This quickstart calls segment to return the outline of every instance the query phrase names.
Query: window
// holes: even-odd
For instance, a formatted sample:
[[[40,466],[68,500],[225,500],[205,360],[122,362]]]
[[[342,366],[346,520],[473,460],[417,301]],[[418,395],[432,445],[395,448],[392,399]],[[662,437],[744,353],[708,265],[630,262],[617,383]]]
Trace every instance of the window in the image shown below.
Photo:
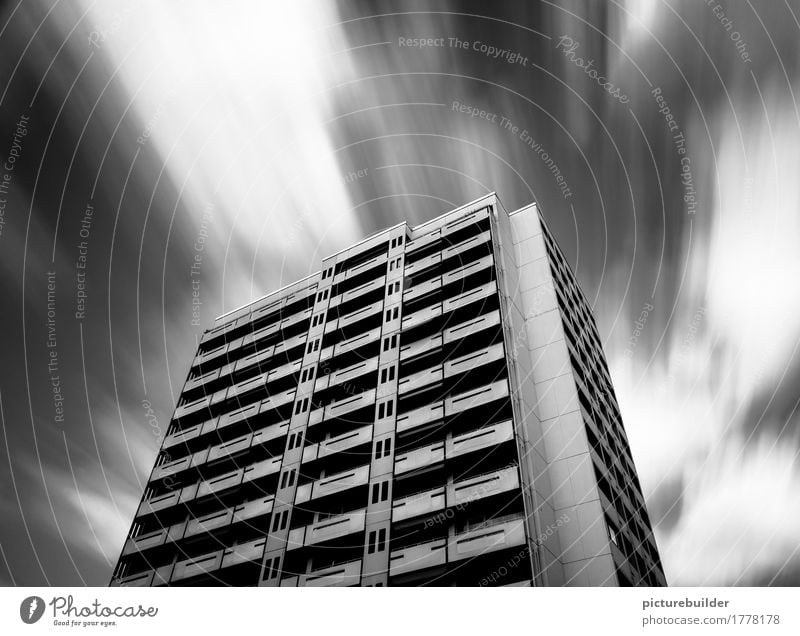
[[[302,371],[300,378],[301,383],[308,381],[314,378],[315,372],[315,367],[308,367]]]
[[[324,313],[319,313],[313,316],[312,320],[311,327],[315,327],[323,323],[324,321]]]
[[[388,498],[389,480],[377,483],[372,484],[372,493],[371,500],[373,504],[379,502],[386,501]]]
[[[391,453],[391,439],[386,439],[377,441],[375,445],[375,451],[374,456],[376,460],[385,457],[389,456]]]
[[[280,486],[281,490],[283,488],[290,487],[294,485],[296,470],[289,470],[291,471],[284,472],[281,479]]]
[[[396,281],[392,283],[390,283],[387,287],[387,295],[391,295],[400,291],[400,281]]]
[[[392,399],[387,401],[383,402],[378,405],[378,419],[389,417],[393,415],[393,410],[394,402]]]
[[[319,350],[319,344],[320,340],[318,339],[308,343],[307,345],[306,354],[310,354]]]
[[[382,384],[393,381],[395,378],[395,367],[389,367],[381,370],[380,379],[380,383]]]
[[[273,516],[272,532],[280,531],[285,529],[287,524],[288,518],[288,510],[283,510],[283,511]]]
[[[309,398],[304,398],[304,399],[297,401],[295,407],[294,414],[297,415],[306,412],[308,408]]]
[[[387,532],[386,528],[381,528],[378,532],[377,548],[376,551],[381,552],[385,550],[386,544],[386,540]]]
[[[322,271],[322,277],[321,275],[322,280],[324,280],[331,276],[333,272],[333,267],[331,267],[327,269]]]
[[[277,578],[279,573],[280,557],[275,557],[266,560],[265,564],[263,580],[273,579]]]
[[[397,344],[397,337],[398,339],[397,333],[393,335],[385,338],[383,342],[383,351],[385,352],[391,349],[396,348]]]
[[[394,308],[386,310],[385,318],[385,322],[388,322],[394,319],[397,319],[399,315],[399,307],[394,307]]]
[[[368,539],[368,554],[371,554],[375,552],[376,545],[377,531],[370,531]]]
[[[322,291],[317,294],[317,302],[320,302],[325,300],[328,298],[329,290],[330,289],[327,289]]]

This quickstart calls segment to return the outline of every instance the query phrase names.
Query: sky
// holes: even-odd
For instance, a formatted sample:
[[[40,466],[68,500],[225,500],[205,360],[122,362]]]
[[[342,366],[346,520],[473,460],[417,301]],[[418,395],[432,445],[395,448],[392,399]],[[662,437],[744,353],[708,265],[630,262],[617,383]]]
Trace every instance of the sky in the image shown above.
[[[639,1],[579,2],[368,2],[218,3],[30,0],[6,2],[0,9],[0,280],[2,294],[0,366],[0,585],[106,585],[202,333],[215,317],[317,270],[322,258],[376,231],[404,220],[415,225],[495,190],[509,211],[536,200],[593,306],[670,585],[796,585],[800,583],[800,434],[799,430],[800,240],[800,4],[796,2]]]

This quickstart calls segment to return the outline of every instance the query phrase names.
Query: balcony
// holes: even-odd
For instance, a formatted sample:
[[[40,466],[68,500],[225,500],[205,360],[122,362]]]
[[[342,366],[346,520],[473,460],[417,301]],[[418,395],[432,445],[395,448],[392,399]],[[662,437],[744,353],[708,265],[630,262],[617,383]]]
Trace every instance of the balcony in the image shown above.
[[[414,429],[432,422],[443,419],[444,415],[443,402],[439,401],[405,413],[397,417],[396,428],[397,432],[402,432]]]
[[[517,466],[510,466],[502,469],[452,483],[447,485],[447,506],[463,506],[472,502],[505,492],[516,491],[520,488]]]
[[[137,517],[142,516],[185,503],[194,499],[217,493],[280,471],[282,457],[276,457],[252,464],[204,481],[142,501],[137,513]]]
[[[409,330],[414,327],[418,326],[435,318],[442,315],[443,311],[443,304],[440,302],[407,315],[402,316],[402,330]]]
[[[480,555],[511,547],[525,545],[525,538],[524,521],[522,515],[511,520],[499,523],[490,520],[482,527],[458,534],[448,540],[447,553],[450,562],[473,558]]]
[[[244,408],[187,428],[175,431],[166,436],[163,446],[166,451],[178,444],[185,443],[258,415],[262,404],[257,402]],[[194,455],[178,459],[163,465],[155,470],[164,469],[161,473],[154,472],[153,479],[176,473],[183,469],[177,465],[189,459],[187,468],[199,465],[208,460],[202,454],[207,451],[212,454],[209,449],[199,451]],[[289,424],[288,420],[252,432],[252,445],[262,444],[272,440],[286,435]],[[227,442],[211,448],[215,449],[225,446]],[[286,404],[292,401],[286,396]],[[173,465],[177,466],[175,470],[169,470]]]
[[[197,498],[218,493],[246,482],[279,472],[281,464],[282,457],[272,458],[234,470],[212,479],[201,482],[198,487],[197,494]]]
[[[112,582],[110,586],[131,587],[144,587],[162,585],[167,584],[172,568],[171,564],[153,570],[149,570],[142,572],[119,578]]]
[[[262,558],[267,537],[261,537],[255,540],[233,546],[224,550],[221,561],[221,568],[229,567],[243,563],[252,562],[260,562]]]
[[[398,385],[398,395],[403,395],[425,387],[442,381],[444,376],[442,366],[435,367],[418,372],[399,380]]]
[[[363,375],[377,371],[378,367],[378,358],[376,357],[368,360],[359,362],[355,364],[339,370],[331,374],[325,375],[317,379],[313,391],[318,392],[327,388],[336,386],[354,379]]]
[[[426,353],[440,349],[444,341],[441,333],[437,333],[432,336],[425,338],[404,346],[400,350],[400,360],[404,361]]]
[[[508,420],[503,422],[487,426],[455,436],[447,440],[445,453],[448,458],[455,458],[475,451],[493,447],[512,440],[514,436],[512,421]]]
[[[458,281],[462,280],[466,277],[481,271],[491,268],[494,263],[493,256],[490,254],[457,268],[412,286],[404,291],[403,296],[403,301],[408,302],[424,296]]]
[[[345,328],[364,319],[381,312],[383,308],[383,299],[361,308],[342,317],[328,321],[325,326],[324,333],[327,334],[337,330]]]
[[[312,445],[306,446],[303,450],[302,463],[307,463],[333,455],[337,453],[346,451],[359,446],[370,444],[372,440],[372,424],[358,429],[342,434]]]
[[[248,501],[231,508],[227,508],[183,521],[165,528],[128,539],[123,550],[123,555],[144,551],[168,543],[210,532],[226,526],[246,521],[255,517],[262,516],[270,513],[273,506],[274,497],[271,495],[254,500]]]
[[[444,343],[454,342],[489,328],[500,326],[500,314],[497,309],[487,314],[474,318],[455,326],[446,329],[443,333]]]
[[[504,360],[505,356],[504,347],[502,343],[498,343],[474,352],[455,358],[449,359],[444,365],[444,377],[451,377],[493,362]]]
[[[491,281],[469,291],[457,295],[442,302],[442,312],[447,313],[455,310],[477,301],[485,299],[496,294],[497,290],[496,281]]]
[[[436,444],[417,449],[398,455],[395,460],[395,475],[401,475],[414,470],[436,464],[444,461],[445,457],[445,444],[440,442]]]
[[[381,335],[381,328],[379,327],[354,337],[341,342],[333,346],[325,347],[320,354],[320,362],[354,350],[373,342],[377,341]]]
[[[403,395],[442,382],[444,378],[448,378],[477,368],[486,364],[504,359],[504,349],[502,343],[499,343],[456,358],[450,358],[442,365],[438,365],[415,373],[400,379],[398,386],[398,394]],[[438,336],[439,341],[442,336]]]
[[[309,319],[312,312],[312,308],[307,308],[291,315],[285,318],[262,327],[255,331],[250,331],[245,333],[240,337],[228,343],[225,353],[230,353],[239,348],[244,347],[278,334],[286,329]],[[200,363],[208,361],[205,357],[212,353],[217,352],[223,347],[221,345],[211,351],[206,353],[196,359]],[[246,325],[253,321],[248,321],[243,324]]]
[[[183,560],[176,563],[170,582],[176,582],[199,575],[214,572],[220,568],[223,554],[223,549],[216,552],[190,559]]]
[[[386,285],[386,276],[382,275],[374,280],[332,298],[330,302],[330,308],[333,308],[345,303],[353,300],[361,296],[382,288]]]
[[[442,256],[441,252],[436,252],[434,253],[406,266],[404,272],[406,276],[412,276],[442,262]]]
[[[441,539],[420,544],[391,552],[389,562],[390,576],[397,576],[405,573],[445,564],[447,560],[447,540]]]
[[[339,418],[353,412],[369,406],[374,405],[376,397],[376,389],[371,389],[358,395],[333,402],[324,408],[316,409],[312,414],[309,421],[309,426],[327,420]]]
[[[416,517],[430,514],[444,509],[446,505],[446,491],[445,487],[440,487],[401,499],[395,500],[392,507],[392,521],[397,522]]]
[[[291,530],[288,539],[287,550],[318,544],[336,539],[352,534],[364,531],[366,508],[357,511],[328,518],[307,526]]]
[[[388,259],[388,254],[383,252],[363,262],[349,268],[348,268],[336,275],[334,279],[334,285],[346,279],[362,273],[372,268],[386,263]]]
[[[518,490],[520,486],[516,465],[504,468],[462,480],[396,500],[393,504],[392,521],[397,522],[417,517],[430,515],[454,507],[463,507],[470,503],[502,493]]]
[[[478,450],[483,450],[497,446],[513,439],[513,427],[511,419],[503,422],[486,426],[450,437],[444,442],[440,442],[412,450],[397,456],[395,462],[395,475],[401,475],[411,471],[431,466],[449,459],[459,457]]]
[[[298,486],[295,498],[295,505],[319,498],[327,496],[359,486],[364,486],[368,483],[370,466],[366,465],[357,468],[332,475],[316,481]]]
[[[496,400],[509,396],[508,386],[508,382],[503,379],[486,386],[468,391],[464,393],[445,399],[445,414],[452,415],[470,409],[490,403]]]
[[[183,522],[169,527],[150,532],[128,539],[125,544],[123,551],[123,555],[140,552],[162,545],[166,543],[173,542],[182,538],[186,524]]]
[[[299,577],[299,583],[300,587],[330,587],[353,586],[360,584],[361,572],[361,559],[337,565],[322,569],[312,571]]]
[[[390,576],[394,577],[403,574],[468,559],[510,547],[523,546],[525,542],[524,520],[521,515],[506,521],[488,521],[480,527],[452,536],[447,539],[438,539],[391,552],[390,559]]]

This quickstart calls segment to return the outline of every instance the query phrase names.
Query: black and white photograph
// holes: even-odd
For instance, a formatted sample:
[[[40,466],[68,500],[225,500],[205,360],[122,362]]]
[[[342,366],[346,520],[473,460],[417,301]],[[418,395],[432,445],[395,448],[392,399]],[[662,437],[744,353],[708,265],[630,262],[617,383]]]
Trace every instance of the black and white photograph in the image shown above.
[[[6,634],[78,631],[220,633],[283,613],[269,629],[358,634],[380,629],[480,632],[538,628],[605,633],[800,633],[800,354],[800,3],[796,0],[412,0],[402,1],[6,0],[0,4],[0,627]],[[259,588],[367,587],[420,588],[380,592],[251,590]]]

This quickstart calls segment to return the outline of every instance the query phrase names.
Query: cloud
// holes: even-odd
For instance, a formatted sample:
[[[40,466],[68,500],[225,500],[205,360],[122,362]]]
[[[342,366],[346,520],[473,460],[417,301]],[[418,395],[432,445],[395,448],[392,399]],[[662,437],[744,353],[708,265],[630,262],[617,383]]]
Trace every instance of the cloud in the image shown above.
[[[651,352],[640,352],[634,360],[614,359],[614,378],[638,467],[648,498],[670,583],[694,585],[766,584],[797,560],[800,507],[791,504],[800,498],[800,463],[798,459],[798,420],[787,408],[782,419],[764,409],[772,402],[795,403],[798,387],[782,378],[794,378],[794,354],[800,332],[797,316],[800,312],[800,253],[796,248],[800,235],[800,182],[800,137],[792,109],[769,83],[761,88],[772,108],[764,113],[760,104],[752,103],[743,121],[734,121],[720,113],[716,120],[722,123],[715,173],[705,174],[714,195],[708,222],[699,219],[690,256],[688,284],[678,302],[677,317],[652,365],[644,362]]]

